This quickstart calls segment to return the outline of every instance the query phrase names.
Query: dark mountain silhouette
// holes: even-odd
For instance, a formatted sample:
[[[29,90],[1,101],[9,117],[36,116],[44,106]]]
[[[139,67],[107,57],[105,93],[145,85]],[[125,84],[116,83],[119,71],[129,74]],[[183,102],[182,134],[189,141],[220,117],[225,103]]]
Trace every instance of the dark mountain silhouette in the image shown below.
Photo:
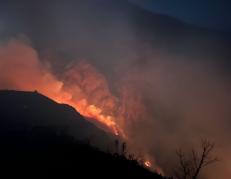
[[[59,104],[35,91],[36,92],[10,91],[6,91],[2,90],[0,93],[0,102],[1,116],[0,127],[1,131],[16,130],[24,130],[24,128],[31,128],[35,126],[54,127],[60,132],[66,131],[77,139],[91,142],[93,145],[97,145],[105,149],[108,149],[108,146],[116,139],[109,133],[105,132],[86,120],[73,108],[65,104]]]
[[[40,176],[44,177],[48,175],[53,178],[85,178],[93,176],[95,178],[121,178],[125,177],[134,178],[143,178],[164,179],[159,175],[151,172],[138,164],[134,158],[127,159],[123,156],[116,154],[102,152],[96,148],[92,147],[87,139],[92,134],[95,136],[104,138],[108,135],[84,119],[70,106],[58,104],[46,97],[36,92],[0,91],[0,140],[1,144],[0,153],[1,174],[5,173],[9,176],[16,174],[18,176],[29,176],[33,178]],[[70,127],[71,125],[76,131],[75,136],[71,136]]]

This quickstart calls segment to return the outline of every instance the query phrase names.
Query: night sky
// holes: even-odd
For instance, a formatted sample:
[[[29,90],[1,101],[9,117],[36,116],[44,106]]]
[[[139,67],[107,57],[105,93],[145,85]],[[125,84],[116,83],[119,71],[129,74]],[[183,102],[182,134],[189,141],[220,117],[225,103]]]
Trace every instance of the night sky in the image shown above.
[[[198,25],[202,27],[211,28],[222,31],[227,32],[231,32],[231,13],[230,9],[231,5],[231,1],[227,0],[189,0],[185,1],[185,0],[149,0],[130,0],[137,3],[147,9],[154,12],[171,16],[179,19],[184,21],[185,22],[192,24]]]

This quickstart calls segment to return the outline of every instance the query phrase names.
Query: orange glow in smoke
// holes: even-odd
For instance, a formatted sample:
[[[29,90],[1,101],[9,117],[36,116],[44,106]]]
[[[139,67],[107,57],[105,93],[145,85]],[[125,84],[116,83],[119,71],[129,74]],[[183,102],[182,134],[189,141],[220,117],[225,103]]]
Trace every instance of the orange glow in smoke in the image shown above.
[[[73,65],[67,69],[64,75],[64,79],[63,79],[65,83],[62,90],[71,94],[71,98],[68,100],[59,100],[59,102],[68,104],[74,107],[79,113],[85,117],[90,120],[94,120],[99,123],[104,125],[108,129],[116,136],[120,135],[121,137],[125,138],[125,133],[116,121],[118,120],[118,116],[116,115],[118,108],[118,99],[112,95],[110,91],[106,80],[104,76],[97,71],[93,66],[85,62],[82,62],[77,65]]]
[[[121,129],[116,123],[114,117],[109,115],[105,115],[103,114],[103,110],[96,106],[91,104],[92,105],[87,105],[86,100],[83,100],[78,103],[74,104],[72,104],[73,108],[74,106],[78,112],[85,117],[89,119],[97,120],[100,123],[104,125],[113,132],[116,136],[120,135],[125,136]]]
[[[73,107],[83,116],[89,120],[97,120],[95,121],[103,125],[108,129],[115,135],[117,136],[119,135],[124,138],[125,138],[125,134],[118,124],[115,121],[115,117],[110,115],[104,114],[104,109],[100,108],[93,104],[89,104],[86,99],[82,99],[78,101],[73,101],[69,95],[67,93],[66,95],[58,96],[57,97],[53,96],[47,96],[50,97],[57,102],[60,103],[68,104]]]
[[[94,120],[100,123],[116,135],[125,136],[123,130],[116,122],[115,112],[117,108],[117,99],[111,93],[107,84],[107,82],[103,75],[98,72],[92,65],[84,62],[72,66],[64,71],[63,78],[59,79],[52,73],[48,66],[46,66],[39,60],[37,52],[29,46],[19,41],[11,40],[0,47],[0,69],[1,73],[0,80],[0,89],[10,89],[28,91],[32,91],[36,90],[46,96],[54,100],[59,103],[64,103],[74,107],[77,111],[89,120]]]
[[[134,90],[134,88],[129,86],[129,81],[123,82],[118,86],[117,96],[113,95],[108,85],[107,80],[95,67],[88,63],[82,62],[70,65],[62,70],[64,71],[59,78],[53,74],[49,66],[44,65],[38,57],[37,53],[33,48],[22,42],[15,40],[11,40],[4,44],[0,44],[0,69],[1,73],[0,78],[0,89],[9,89],[27,91],[35,91],[35,90],[59,103],[67,104],[73,107],[83,116],[87,119],[99,124],[104,129],[122,138],[125,142],[130,142],[134,139],[129,137],[129,125],[135,120],[145,118],[144,106],[140,97]],[[153,167],[149,161],[145,161],[144,165],[149,168]]]

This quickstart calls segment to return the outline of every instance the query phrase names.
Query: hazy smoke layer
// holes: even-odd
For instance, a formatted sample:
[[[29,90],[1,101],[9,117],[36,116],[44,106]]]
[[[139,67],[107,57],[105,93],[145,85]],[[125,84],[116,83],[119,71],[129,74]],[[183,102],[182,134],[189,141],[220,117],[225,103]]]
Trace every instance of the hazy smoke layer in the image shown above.
[[[139,117],[138,120],[133,121],[132,125],[127,125],[132,128],[128,130],[131,134],[135,144],[142,148],[147,150],[149,154],[153,154],[158,165],[163,167],[166,173],[171,173],[174,165],[176,167],[175,149],[180,147],[184,150],[190,150],[193,146],[197,148],[201,138],[206,138],[216,143],[216,151],[213,153],[222,160],[213,166],[209,166],[214,170],[207,170],[204,175],[212,174],[207,177],[210,178],[220,176],[225,177],[230,176],[230,171],[228,168],[230,161],[229,157],[230,153],[231,145],[229,141],[230,133],[230,96],[229,91],[230,87],[229,78],[221,73],[214,64],[210,64],[205,62],[187,62],[180,58],[173,62],[165,54],[156,58],[152,56],[150,62],[144,65],[132,65],[122,74],[124,81],[132,86],[142,97],[145,107],[145,116]]]
[[[21,90],[38,90],[47,95],[56,97],[60,95],[60,91],[62,87],[62,83],[55,78],[52,73],[49,72],[48,68],[44,67],[39,60],[37,52],[32,48],[28,45],[16,40],[11,40],[6,43],[2,43],[0,49],[0,69],[1,73],[0,80],[0,84],[1,88],[5,88],[12,89],[10,88]]]
[[[215,153],[222,160],[203,173],[208,179],[225,178],[231,178],[230,162],[231,146],[230,139],[231,133],[230,110],[231,100],[230,89],[231,89],[229,68],[230,62],[230,46],[219,33],[186,25],[174,19],[163,16],[150,14],[121,0],[116,1],[92,0],[70,0],[66,4],[61,1],[56,2],[48,1],[44,4],[40,1],[25,1],[23,12],[20,8],[21,1],[16,5],[11,2],[7,7],[1,6],[1,13],[5,14],[5,21],[0,20],[0,34],[3,39],[23,31],[32,41],[32,47],[24,42],[13,40],[1,44],[0,51],[0,88],[27,90],[37,90],[57,101],[64,102],[80,108],[82,113],[90,117],[101,116],[100,120],[108,123],[107,127],[120,128],[126,133],[129,150],[154,162],[164,170],[165,174],[171,175],[176,163],[175,150],[180,147],[188,151],[192,145],[197,145],[201,138],[207,138],[217,144]],[[81,62],[84,58],[91,63]]]
[[[181,147],[186,150],[193,145],[197,145],[198,141],[202,138],[208,138],[216,143],[216,153],[222,160],[221,164],[214,165],[215,169],[213,175],[225,176],[229,176],[230,172],[228,168],[229,164],[230,145],[229,141],[230,133],[230,108],[229,82],[211,65],[204,63],[186,63],[180,58],[172,64],[165,56],[140,66],[135,64],[123,68],[119,68],[113,77],[117,79],[113,85],[114,96],[110,91],[107,81],[94,67],[85,62],[67,68],[62,79],[58,80],[49,69],[49,65],[42,64],[35,50],[25,43],[15,40],[10,40],[9,42],[1,44],[0,53],[0,68],[1,72],[0,81],[0,89],[37,90],[46,95],[59,102],[69,103],[78,109],[84,114],[85,111],[89,112],[89,105],[95,106],[89,114],[89,117],[97,117],[98,114],[111,117],[111,121],[120,127],[124,131],[130,152],[134,152],[143,156],[162,168],[168,175],[175,165],[175,149]]]

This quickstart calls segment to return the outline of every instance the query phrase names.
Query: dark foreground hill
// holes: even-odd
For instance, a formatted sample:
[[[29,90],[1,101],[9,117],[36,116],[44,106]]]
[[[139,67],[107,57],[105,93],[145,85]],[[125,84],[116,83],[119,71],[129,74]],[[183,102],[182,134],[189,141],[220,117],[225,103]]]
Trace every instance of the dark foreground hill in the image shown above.
[[[91,142],[92,144],[105,149],[109,149],[106,147],[111,144],[112,140],[114,143],[114,137],[110,134],[105,132],[86,120],[73,108],[65,104],[59,104],[35,91],[35,92],[12,91],[2,90],[0,93],[0,108],[1,112],[0,131],[22,130],[39,126],[46,127],[51,127],[56,129],[58,133],[66,132],[70,135],[75,137],[78,140],[82,140]]]
[[[0,142],[1,146],[0,151],[0,166],[1,174],[6,172],[8,176],[13,175],[26,175],[32,178],[37,178],[38,176],[45,177],[49,174],[51,178],[85,178],[89,177],[100,178],[142,178],[163,179],[160,175],[151,172],[141,166],[134,160],[128,160],[122,156],[109,153],[103,152],[89,145],[90,140],[83,137],[88,137],[91,132],[102,136],[106,139],[106,133],[97,128],[86,121],[75,111],[72,108],[65,105],[60,105],[37,93],[29,92],[0,91]],[[71,125],[78,131],[78,137],[73,137],[70,132],[61,125]],[[81,133],[83,133],[81,141]]]

